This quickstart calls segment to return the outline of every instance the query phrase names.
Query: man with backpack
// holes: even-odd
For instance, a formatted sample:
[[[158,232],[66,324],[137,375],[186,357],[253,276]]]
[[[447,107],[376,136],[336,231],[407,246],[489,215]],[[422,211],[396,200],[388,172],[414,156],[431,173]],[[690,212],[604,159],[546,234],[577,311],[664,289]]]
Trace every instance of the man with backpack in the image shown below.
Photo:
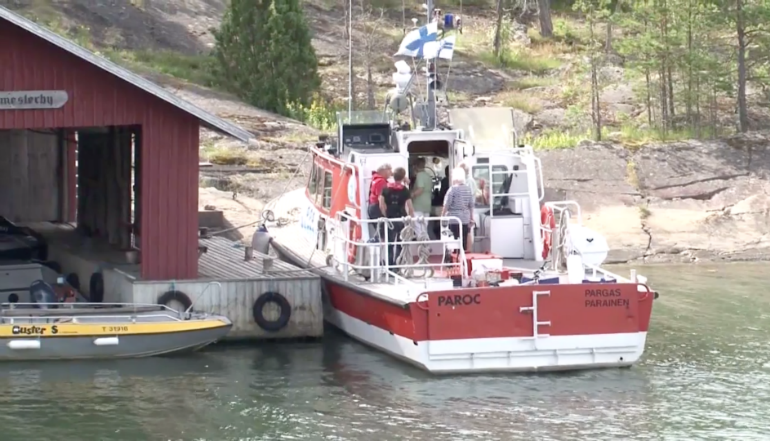
[[[388,238],[389,244],[400,240],[400,234],[404,226],[401,218],[408,216],[414,217],[414,209],[412,204],[411,195],[408,185],[405,181],[406,175],[406,169],[399,167],[394,170],[393,174],[394,182],[388,183],[382,191],[379,197],[379,206],[381,211],[387,218],[391,220],[392,228],[388,228]],[[398,256],[401,250],[401,245],[391,245],[389,252],[389,265],[395,265]]]

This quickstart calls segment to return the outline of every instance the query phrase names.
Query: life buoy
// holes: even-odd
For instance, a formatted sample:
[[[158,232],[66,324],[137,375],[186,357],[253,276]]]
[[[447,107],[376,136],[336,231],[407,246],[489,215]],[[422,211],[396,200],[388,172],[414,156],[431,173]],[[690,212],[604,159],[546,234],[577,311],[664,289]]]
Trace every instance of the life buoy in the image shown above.
[[[190,298],[183,292],[174,290],[175,291],[168,291],[158,297],[157,304],[162,305],[169,306],[170,303],[174,301],[178,302],[182,305],[183,309],[181,312],[191,311],[192,302]]]
[[[542,234],[543,246],[542,258],[546,259],[550,253],[552,237],[552,231],[556,228],[554,213],[552,208],[544,204],[541,209],[541,224],[543,228],[541,230]]]
[[[99,303],[103,302],[104,298],[104,282],[103,275],[98,272],[93,273],[89,281],[89,302]]]
[[[70,287],[71,287],[75,290],[78,291],[80,290],[80,285],[79,276],[75,273],[69,273],[65,278],[65,280]]]
[[[257,298],[253,306],[253,317],[258,326],[268,332],[276,332],[282,329],[288,324],[291,317],[291,306],[285,297],[276,292],[265,292]],[[264,317],[263,308],[268,303],[275,303],[280,309],[280,314],[278,318],[274,320],[268,320]]]

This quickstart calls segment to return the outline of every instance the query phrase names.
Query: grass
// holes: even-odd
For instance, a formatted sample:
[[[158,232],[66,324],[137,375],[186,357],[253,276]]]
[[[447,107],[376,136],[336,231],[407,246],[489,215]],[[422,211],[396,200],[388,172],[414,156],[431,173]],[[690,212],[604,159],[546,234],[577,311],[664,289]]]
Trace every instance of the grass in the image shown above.
[[[542,108],[541,104],[532,97],[530,97],[518,91],[508,91],[502,93],[499,98],[504,106],[510,107],[532,114],[539,112]]]
[[[488,65],[501,68],[526,72],[533,74],[544,74],[561,66],[561,61],[555,58],[533,54],[521,49],[509,51],[504,51],[500,56],[496,56],[491,50],[483,52],[478,56],[479,60]]]
[[[208,87],[214,87],[218,84],[212,70],[216,61],[210,54],[188,55],[170,51],[139,50],[135,51],[121,50],[106,50],[103,54],[112,61],[123,65],[133,70],[149,70]]]
[[[246,149],[236,148],[219,147],[212,144],[205,144],[201,147],[200,158],[202,161],[206,160],[211,163],[217,165],[242,166],[255,168],[260,167],[263,163],[262,159]]]
[[[568,131],[552,130],[547,130],[538,135],[534,135],[526,134],[523,140],[525,144],[530,145],[536,150],[549,150],[570,148],[574,148],[582,141],[591,138],[589,133],[582,134],[572,133]]]

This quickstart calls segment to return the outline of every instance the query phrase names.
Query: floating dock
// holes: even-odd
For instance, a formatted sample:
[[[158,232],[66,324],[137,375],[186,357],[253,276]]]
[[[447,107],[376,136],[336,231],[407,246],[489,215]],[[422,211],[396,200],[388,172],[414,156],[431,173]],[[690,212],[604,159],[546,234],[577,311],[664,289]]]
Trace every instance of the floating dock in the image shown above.
[[[298,268],[277,258],[255,252],[246,260],[247,251],[243,244],[220,237],[199,238],[198,280],[143,281],[139,276],[139,265],[126,253],[113,250],[99,242],[82,238],[68,224],[36,223],[30,226],[48,241],[49,260],[58,262],[64,275],[75,274],[80,286],[79,290],[94,301],[122,303],[140,303],[165,304],[176,309],[185,309],[191,306],[194,310],[228,316],[234,325],[226,340],[317,338],[323,336],[323,314],[320,278],[312,272]]]

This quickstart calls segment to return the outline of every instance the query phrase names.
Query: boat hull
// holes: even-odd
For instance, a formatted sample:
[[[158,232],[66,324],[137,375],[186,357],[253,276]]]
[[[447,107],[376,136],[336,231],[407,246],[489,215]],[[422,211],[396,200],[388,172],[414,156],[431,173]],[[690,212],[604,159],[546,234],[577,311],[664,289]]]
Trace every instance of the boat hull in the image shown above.
[[[7,325],[0,326],[0,361],[76,360],[89,359],[113,359],[138,358],[185,353],[196,351],[221,339],[228,333],[232,324],[228,321],[194,326],[182,326],[175,330],[171,329],[177,325],[173,323],[163,323],[147,324],[138,333],[119,333],[126,329],[142,325],[110,323],[105,325],[83,325],[79,333],[72,330],[75,325],[33,324]],[[149,332],[149,326],[156,326],[159,332]],[[110,328],[119,331],[113,333]],[[97,328],[106,330],[100,332]]]
[[[577,370],[631,366],[640,360],[644,352],[654,293],[637,291],[637,284],[536,285],[476,290],[466,289],[432,292],[420,296],[424,301],[400,304],[382,298],[360,286],[322,272],[324,279],[324,317],[326,321],[356,340],[432,373],[441,374],[485,372],[531,372]],[[460,295],[460,303],[452,305],[441,304]],[[536,313],[531,309],[537,300]]]
[[[647,332],[548,337],[548,347],[539,346],[531,337],[480,338],[414,341],[358,319],[329,305],[325,310],[325,320],[353,339],[432,373],[439,374],[451,374],[493,372],[542,372],[624,367],[629,367],[639,361],[643,354]],[[595,344],[606,347],[606,352],[590,350]],[[443,352],[440,348],[452,348]],[[480,348],[489,348],[481,353]],[[329,289],[335,291],[330,282]]]

